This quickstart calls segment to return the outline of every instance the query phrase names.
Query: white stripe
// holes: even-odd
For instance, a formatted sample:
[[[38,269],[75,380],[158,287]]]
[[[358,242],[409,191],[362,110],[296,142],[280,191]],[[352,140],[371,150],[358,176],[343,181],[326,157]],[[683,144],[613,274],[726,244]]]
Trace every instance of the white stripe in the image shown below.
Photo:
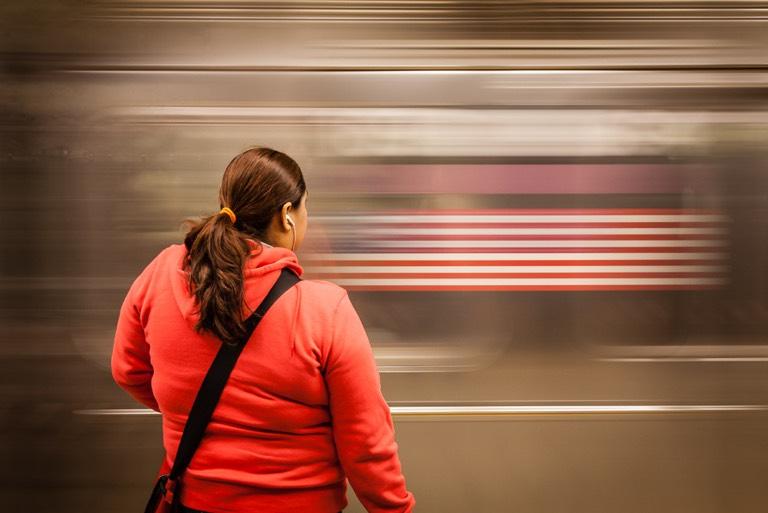
[[[367,247],[386,248],[498,248],[521,247],[529,248],[548,247],[703,247],[724,246],[726,242],[717,240],[494,240],[464,241],[460,240],[434,241],[386,241],[366,240],[361,243]]]
[[[727,220],[727,216],[716,214],[680,214],[658,215],[649,214],[629,215],[600,214],[596,215],[560,214],[544,215],[540,214],[524,215],[462,215],[406,214],[401,215],[368,215],[350,216],[346,215],[312,216],[319,221],[339,222],[348,223],[352,222],[363,223],[579,223],[602,222],[667,222],[671,223],[690,222],[722,222]]]
[[[676,362],[714,362],[718,363],[723,362],[764,362],[768,361],[768,357],[628,357],[626,358],[603,358],[597,359],[598,361],[609,362],[634,363],[665,362],[673,363]]]
[[[671,227],[669,228],[508,228],[381,228],[365,229],[362,233],[366,235],[496,235],[634,235],[716,235],[727,233],[724,229],[716,228],[689,228]],[[328,232],[332,233],[352,231],[357,234],[360,229],[350,230],[345,227],[334,230],[329,228]]]
[[[727,269],[723,266],[692,265],[646,266],[545,266],[521,266],[509,265],[507,266],[328,266],[306,267],[306,272],[323,273],[478,273],[588,273],[611,272],[640,273],[663,272],[723,272]]]
[[[423,279],[407,278],[397,279],[393,278],[337,279],[329,280],[341,286],[481,286],[557,286],[561,285],[572,286],[611,285],[720,285],[726,283],[725,279],[717,278],[650,278],[631,278],[485,278],[433,278]]]
[[[768,405],[555,405],[532,405],[530,406],[394,406],[389,409],[394,414],[414,415],[435,414],[512,414],[563,413],[567,414],[600,413],[637,413],[700,412],[749,411],[760,411],[768,409]]]
[[[114,409],[88,409],[74,410],[73,413],[80,415],[99,415],[97,416],[106,415],[154,415],[160,413],[150,409],[139,409],[119,408]]]
[[[623,413],[678,413],[689,412],[694,413],[715,412],[752,411],[763,411],[768,410],[768,405],[758,404],[732,405],[600,405],[494,405],[472,406],[390,406],[391,413],[397,415],[449,415],[474,414],[478,415],[489,414],[600,414]],[[114,415],[156,415],[160,413],[150,409],[140,409],[85,409],[72,411],[74,414],[81,415],[109,416]]]
[[[768,345],[762,344],[735,344],[713,345],[672,344],[668,345],[661,345],[601,346],[600,350],[605,356],[620,357],[638,357],[655,358],[678,357],[768,357]]]
[[[723,253],[670,253],[663,253],[337,253],[316,253],[308,255],[305,261],[310,262],[356,260],[378,261],[407,260],[415,261],[424,260],[450,261],[521,260],[662,260],[701,260],[723,259]]]

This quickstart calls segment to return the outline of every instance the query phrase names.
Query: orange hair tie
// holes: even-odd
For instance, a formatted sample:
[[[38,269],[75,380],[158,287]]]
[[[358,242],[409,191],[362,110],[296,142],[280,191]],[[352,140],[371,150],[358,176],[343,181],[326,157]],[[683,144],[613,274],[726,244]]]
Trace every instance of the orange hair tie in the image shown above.
[[[227,207],[223,207],[219,213],[219,214],[224,213],[228,215],[234,225],[235,221],[236,223],[236,216],[234,212],[230,209]]]

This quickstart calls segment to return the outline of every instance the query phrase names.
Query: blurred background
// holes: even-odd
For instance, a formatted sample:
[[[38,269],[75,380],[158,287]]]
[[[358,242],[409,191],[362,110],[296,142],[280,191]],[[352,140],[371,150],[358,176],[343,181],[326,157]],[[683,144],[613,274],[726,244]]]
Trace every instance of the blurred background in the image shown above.
[[[420,513],[500,512],[763,512],[768,495],[768,1],[362,1],[204,2],[195,0],[43,1],[5,1],[1,7],[0,286],[0,501],[8,511],[73,513],[90,510],[119,513],[142,509],[162,458],[159,417],[143,410],[112,382],[109,360],[119,306],[132,280],[162,248],[182,241],[181,220],[218,211],[217,187],[228,160],[252,144],[284,150],[301,164],[311,193],[309,233],[298,255],[308,278],[332,280],[348,289],[371,339],[394,419],[403,469]],[[348,512],[363,512],[350,490]]]

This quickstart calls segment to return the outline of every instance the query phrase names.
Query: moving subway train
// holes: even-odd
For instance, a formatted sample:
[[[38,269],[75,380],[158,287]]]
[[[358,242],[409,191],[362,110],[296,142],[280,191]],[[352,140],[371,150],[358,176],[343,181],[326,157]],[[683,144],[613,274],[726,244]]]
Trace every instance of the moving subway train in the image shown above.
[[[118,308],[134,276],[165,246],[183,241],[182,220],[218,211],[217,186],[230,156],[253,144],[273,146],[298,159],[312,195],[308,236],[298,255],[308,278],[331,280],[348,289],[370,337],[394,420],[403,469],[421,513],[505,512],[740,513],[764,511],[768,496],[768,258],[768,75],[768,5],[762,2],[443,2],[439,1],[129,2],[103,1],[85,3],[48,1],[4,7],[2,162],[2,393],[2,502],[9,511],[72,513],[93,509],[121,513],[142,508],[162,456],[159,417],[133,403],[111,380],[109,360]],[[349,512],[363,511],[350,492]]]

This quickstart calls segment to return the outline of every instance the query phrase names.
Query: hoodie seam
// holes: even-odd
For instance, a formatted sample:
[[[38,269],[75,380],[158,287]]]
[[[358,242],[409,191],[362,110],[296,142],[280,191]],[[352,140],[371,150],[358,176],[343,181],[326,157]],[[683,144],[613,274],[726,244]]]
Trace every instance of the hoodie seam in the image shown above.
[[[322,372],[324,376],[327,369],[328,357],[331,351],[331,347],[335,345],[336,337],[337,313],[342,302],[348,295],[347,289],[341,289],[344,291],[341,295],[334,308],[333,312],[331,316],[331,329],[330,333],[331,335],[331,339],[326,350],[322,367]]]

